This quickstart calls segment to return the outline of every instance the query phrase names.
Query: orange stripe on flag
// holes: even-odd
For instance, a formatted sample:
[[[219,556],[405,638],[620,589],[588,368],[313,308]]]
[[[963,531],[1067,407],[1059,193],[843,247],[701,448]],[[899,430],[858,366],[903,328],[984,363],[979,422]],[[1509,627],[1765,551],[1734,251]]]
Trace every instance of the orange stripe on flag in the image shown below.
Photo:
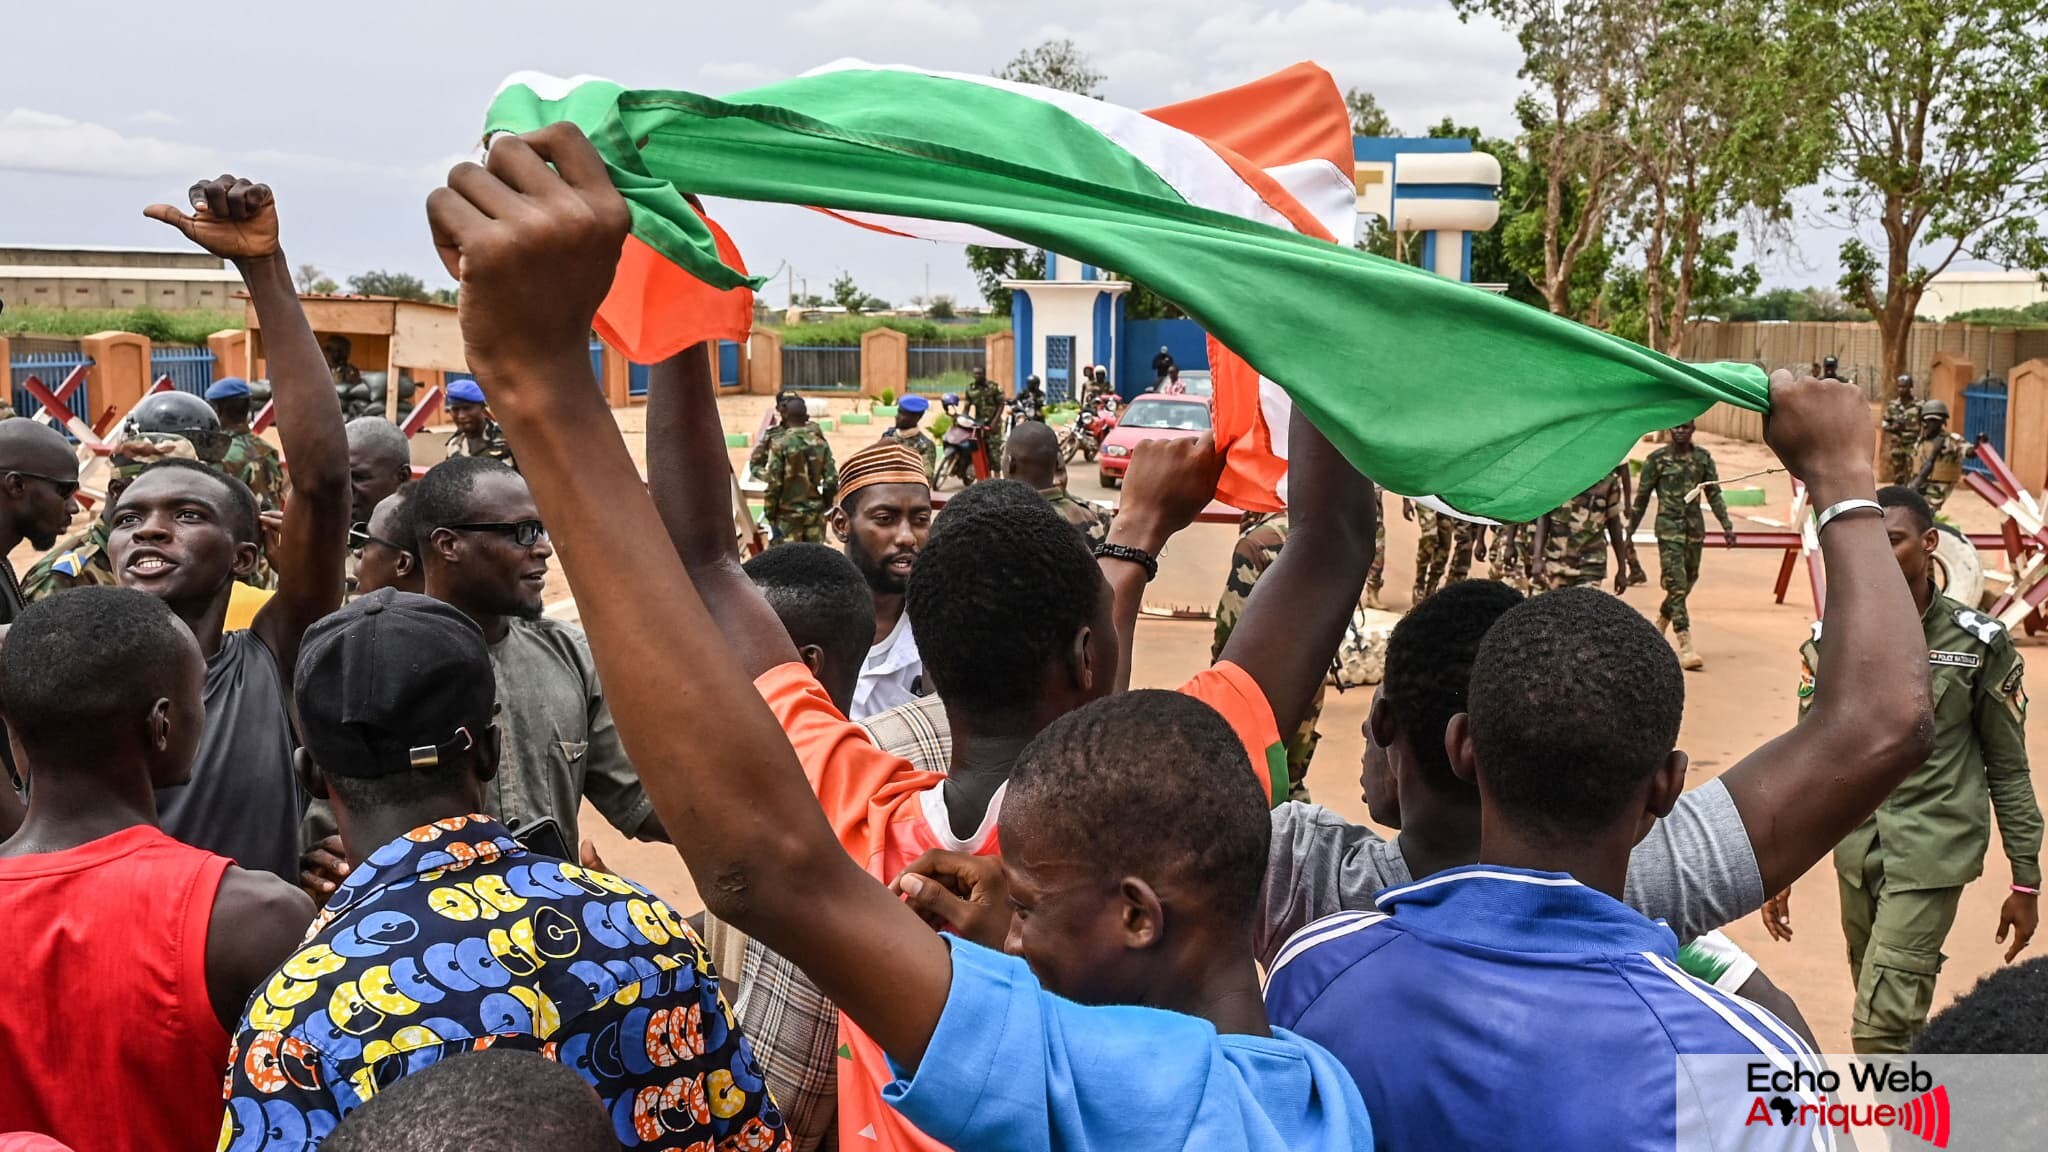
[[[1212,416],[1217,445],[1226,452],[1225,470],[1219,480],[1217,498],[1228,505],[1250,512],[1282,511],[1285,505],[1279,494],[1288,463],[1275,453],[1271,431],[1261,414],[1259,372],[1211,337],[1208,341],[1212,386]]]
[[[1325,159],[1345,174],[1353,170],[1354,156],[1349,117],[1332,77],[1313,63],[1303,62],[1232,89],[1146,112],[1148,116],[1232,150],[1263,168],[1316,159]]]
[[[716,290],[697,279],[630,234],[625,241],[612,287],[592,324],[603,341],[636,363],[654,364],[698,343],[713,339],[746,340],[752,327],[754,295],[749,289]],[[721,227],[705,216],[723,262],[742,273],[746,270],[735,245]]]

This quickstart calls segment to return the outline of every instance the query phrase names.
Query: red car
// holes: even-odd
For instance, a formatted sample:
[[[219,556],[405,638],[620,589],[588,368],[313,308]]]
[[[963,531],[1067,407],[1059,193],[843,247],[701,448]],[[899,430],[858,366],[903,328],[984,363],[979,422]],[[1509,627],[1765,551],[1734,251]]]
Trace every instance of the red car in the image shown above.
[[[1105,439],[1098,462],[1100,482],[1106,487],[1117,487],[1128,467],[1130,456],[1137,442],[1152,439],[1194,437],[1212,429],[1210,402],[1207,396],[1147,393],[1134,399],[1124,411],[1117,425]]]

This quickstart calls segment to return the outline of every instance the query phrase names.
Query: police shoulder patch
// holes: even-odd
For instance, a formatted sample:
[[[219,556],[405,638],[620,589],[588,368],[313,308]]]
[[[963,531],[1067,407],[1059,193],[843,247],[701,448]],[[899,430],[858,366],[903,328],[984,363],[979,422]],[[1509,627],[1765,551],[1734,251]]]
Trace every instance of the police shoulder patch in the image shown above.
[[[2004,631],[2004,627],[1999,621],[1967,607],[1958,607],[1953,614],[1956,623],[1986,645],[1995,643]]]

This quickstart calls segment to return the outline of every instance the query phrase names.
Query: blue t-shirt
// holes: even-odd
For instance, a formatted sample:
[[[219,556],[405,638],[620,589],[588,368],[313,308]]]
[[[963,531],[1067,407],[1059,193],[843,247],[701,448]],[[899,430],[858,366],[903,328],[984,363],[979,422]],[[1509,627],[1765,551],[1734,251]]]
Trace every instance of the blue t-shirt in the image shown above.
[[[1735,1072],[1753,1062],[1789,1070],[1796,1061],[1817,1069],[1810,1049],[1768,1011],[1685,974],[1676,963],[1677,942],[1670,929],[1564,874],[1476,864],[1379,893],[1380,912],[1349,912],[1311,923],[1282,947],[1267,982],[1270,1019],[1328,1047],[1354,1076],[1385,1147],[1451,1152],[1509,1147],[1670,1152],[1683,1129],[1690,1147],[1739,1147],[1757,1152],[1831,1147],[1813,1128],[1747,1124],[1755,1099],[1739,1076],[1680,1063],[1679,1056],[1740,1055]],[[1811,1094],[1786,1093],[1797,1103],[1816,1103]]]
[[[1270,1038],[1219,1034],[1212,1024],[1198,1017],[1138,1006],[1081,1006],[1044,991],[1023,961],[950,937],[954,972],[946,1006],[917,1072],[885,1088],[883,1097],[926,1134],[950,1147],[988,1152],[1039,1152],[1060,1149],[1334,1150],[1370,1149],[1373,1134],[1355,1084],[1331,1055],[1310,1041],[1277,1029]]]

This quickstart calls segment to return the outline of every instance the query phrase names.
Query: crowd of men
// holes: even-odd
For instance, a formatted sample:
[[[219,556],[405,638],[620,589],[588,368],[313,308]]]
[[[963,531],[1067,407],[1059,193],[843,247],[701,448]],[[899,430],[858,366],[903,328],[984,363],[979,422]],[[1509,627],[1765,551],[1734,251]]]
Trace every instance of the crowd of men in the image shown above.
[[[16,787],[0,792],[0,910],[11,952],[0,972],[0,1129],[80,1149],[800,1148],[1403,1148],[1620,1147],[1742,1087],[1675,1083],[1674,1057],[1707,1052],[1812,1059],[1797,1007],[1715,936],[1835,850],[1844,885],[1863,891],[1852,960],[1872,989],[1868,1051],[1911,1042],[1925,1013],[1915,940],[1944,935],[1995,804],[2012,867],[2014,952],[2033,933],[2040,825],[2024,761],[2020,659],[1997,624],[1932,594],[1926,502],[1874,482],[1868,409],[1853,386],[1777,376],[1766,440],[1812,495],[1830,579],[1825,643],[1815,629],[1798,723],[1695,789],[1677,743],[1686,679],[1657,626],[1595,586],[1524,594],[1498,581],[1455,581],[1424,597],[1393,631],[1360,781],[1387,838],[1290,795],[1287,740],[1307,722],[1380,550],[1379,492],[1303,417],[1291,425],[1286,535],[1219,637],[1214,662],[1173,691],[1129,690],[1139,606],[1163,548],[1210,503],[1223,462],[1208,436],[1141,445],[1113,520],[1085,524],[1060,504],[1049,429],[1024,421],[1001,450],[1008,478],[973,485],[933,516],[929,460],[900,434],[834,463],[795,397],[763,454],[780,544],[742,563],[711,364],[700,345],[652,369],[644,481],[591,374],[586,339],[631,219],[589,141],[561,124],[497,142],[428,199],[429,227],[461,295],[475,415],[416,483],[403,437],[344,420],[325,352],[297,305],[268,188],[224,176],[149,214],[238,267],[264,330],[279,441],[290,472],[275,522],[206,436],[130,428],[95,548],[111,578],[34,599],[8,581],[0,685]],[[55,545],[81,494],[76,456],[39,421],[0,421],[0,544]],[[1711,459],[1679,434],[1647,464],[1632,516],[1656,493],[1664,564],[1695,572]],[[708,910],[701,930],[580,845],[583,800],[627,836],[676,846]],[[1918,1037],[1959,1050],[2036,1050],[2048,1035],[1996,1008],[2048,980],[2039,962],[1970,996]],[[1705,1119],[1722,1147],[1813,1148],[1807,1128],[1747,1128],[1734,1106]],[[1614,543],[1617,475],[1561,524],[1566,544]],[[275,584],[244,628],[228,628],[231,597],[267,557]],[[582,627],[542,612],[557,539]],[[1497,542],[1518,563],[1556,538],[1532,529]],[[1684,587],[1666,578],[1668,616],[1684,635]]]

